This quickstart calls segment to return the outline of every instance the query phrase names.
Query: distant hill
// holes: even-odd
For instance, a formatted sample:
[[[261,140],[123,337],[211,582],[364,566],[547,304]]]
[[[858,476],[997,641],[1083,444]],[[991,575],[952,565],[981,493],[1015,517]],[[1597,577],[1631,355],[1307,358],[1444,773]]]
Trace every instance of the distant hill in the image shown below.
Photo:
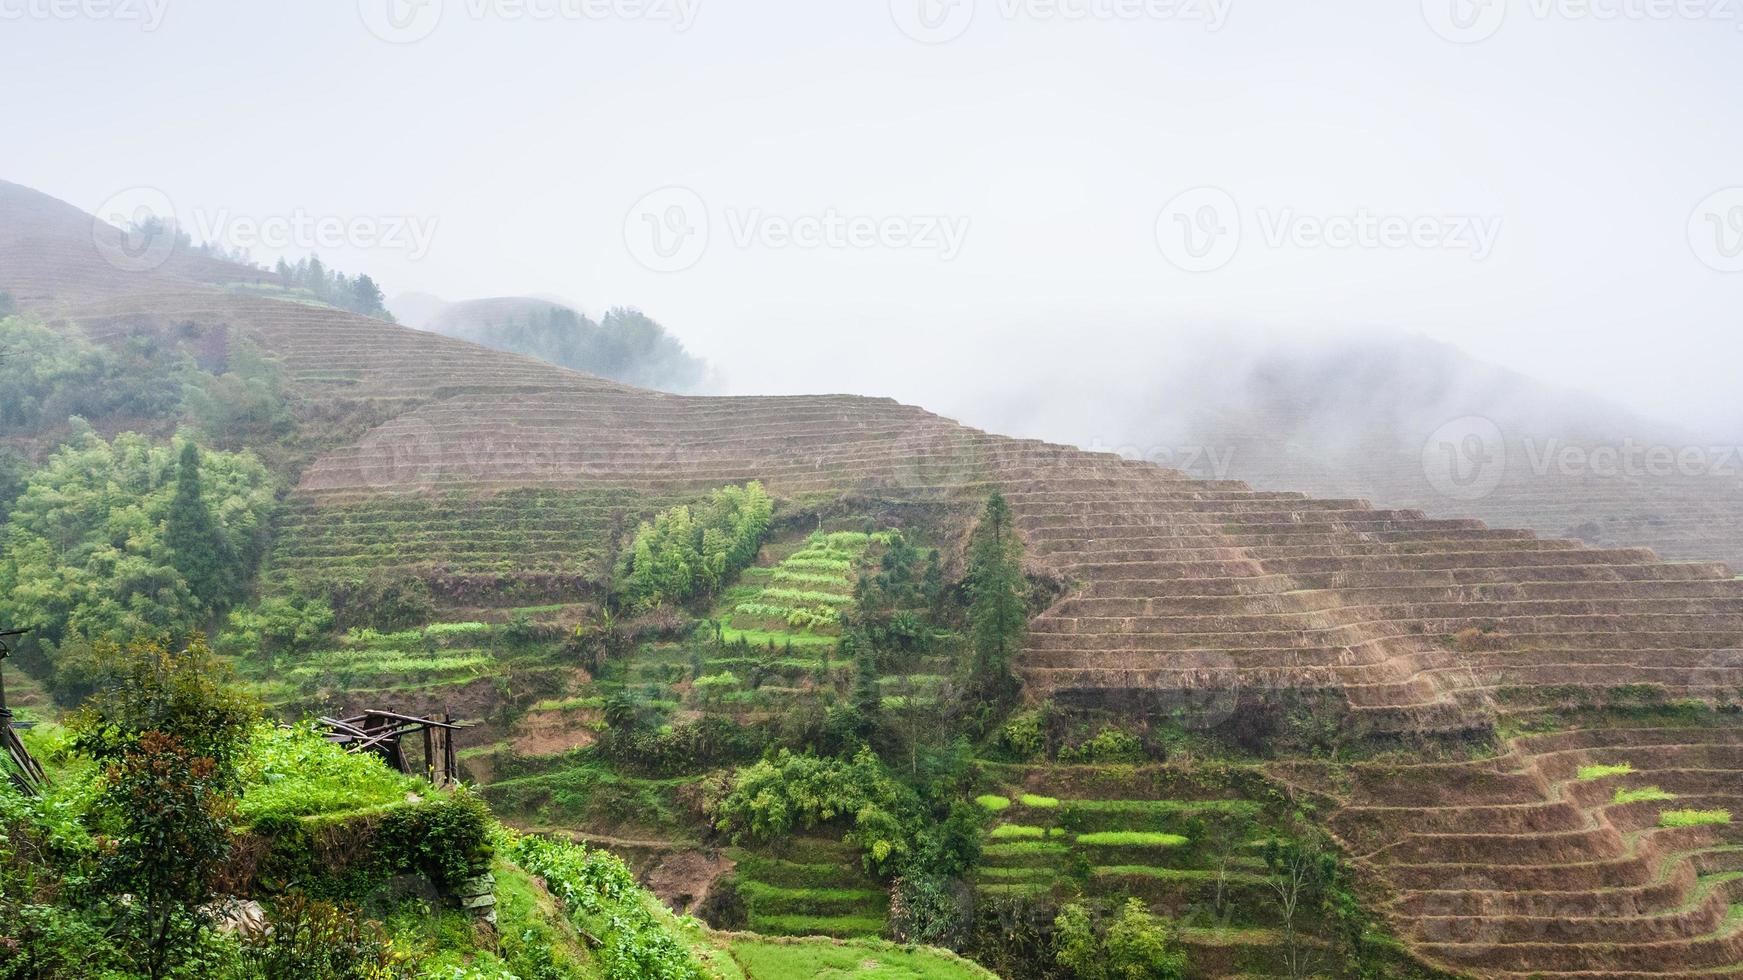
[[[689,353],[680,341],[652,319],[631,308],[612,308],[597,322],[575,309],[555,301],[532,297],[499,297],[447,303],[427,294],[410,294],[396,299],[389,305],[399,319],[415,327],[514,353],[524,354],[579,371],[651,389],[680,393],[694,392],[702,386],[710,372],[707,363]]]
[[[1183,469],[1198,478],[1239,479],[1257,487],[1363,499],[1382,507],[1419,508],[1435,516],[1476,516],[1497,526],[1527,528],[1604,547],[1648,546],[1670,560],[1720,559],[1743,569],[1743,461],[1719,448],[1736,440],[1638,415],[1600,397],[1555,385],[1482,360],[1443,342],[1403,333],[1369,332],[1335,336],[1283,337],[1229,330],[1207,338],[1188,338],[1150,356],[1120,351],[1120,360],[1089,366],[1093,387],[1051,383],[1025,386],[1025,396],[989,414],[1006,425]]]

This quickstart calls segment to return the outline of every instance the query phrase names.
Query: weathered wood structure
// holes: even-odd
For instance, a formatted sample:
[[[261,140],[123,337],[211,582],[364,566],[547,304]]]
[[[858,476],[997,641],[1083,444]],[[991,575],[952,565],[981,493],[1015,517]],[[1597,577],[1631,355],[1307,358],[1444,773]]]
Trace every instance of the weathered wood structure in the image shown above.
[[[46,776],[40,766],[30,755],[13,726],[12,713],[6,702],[3,670],[0,670],[0,748],[7,759],[6,771],[12,782],[24,793],[35,795],[46,782]],[[0,665],[11,654],[11,643],[30,631],[24,629],[0,630]]]
[[[435,786],[444,787],[459,783],[459,773],[453,736],[464,725],[456,724],[446,712],[441,718],[421,718],[384,710],[370,709],[357,715],[344,718],[321,717],[317,720],[327,728],[329,740],[341,745],[350,753],[375,753],[397,770],[408,775],[420,775]],[[422,737],[423,759],[421,765],[414,765],[407,755],[405,741],[407,736]]]

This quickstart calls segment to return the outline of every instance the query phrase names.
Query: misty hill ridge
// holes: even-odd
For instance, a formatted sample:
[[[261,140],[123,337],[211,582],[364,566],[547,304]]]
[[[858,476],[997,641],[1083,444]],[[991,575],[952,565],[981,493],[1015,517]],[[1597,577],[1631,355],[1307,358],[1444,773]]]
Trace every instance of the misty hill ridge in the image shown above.
[[[446,303],[422,293],[394,300],[393,307],[406,310],[402,319],[418,328],[545,360],[561,366],[647,388],[681,393],[694,391],[703,384],[709,373],[706,363],[688,353],[682,343],[651,319],[635,309],[613,308],[598,322],[575,309],[559,302],[533,297],[498,297]]]

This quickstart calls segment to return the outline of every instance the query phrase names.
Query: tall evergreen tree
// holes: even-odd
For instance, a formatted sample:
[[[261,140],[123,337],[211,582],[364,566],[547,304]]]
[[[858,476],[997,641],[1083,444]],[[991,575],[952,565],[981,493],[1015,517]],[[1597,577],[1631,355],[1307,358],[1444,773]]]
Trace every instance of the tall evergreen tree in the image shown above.
[[[877,683],[877,671],[875,655],[868,640],[857,631],[850,631],[841,637],[839,653],[854,665],[854,676],[851,694],[851,705],[858,716],[862,734],[868,734],[875,727],[880,705],[880,693]]]
[[[971,682],[983,698],[999,698],[1013,693],[1016,685],[1010,664],[1027,622],[1026,587],[1021,568],[1022,546],[1014,527],[1011,512],[1003,496],[995,492],[989,496],[979,524],[971,538],[967,559],[967,583],[971,599],[970,620],[974,659],[970,672]]]
[[[177,468],[177,487],[166,516],[165,543],[170,550],[170,564],[182,574],[194,596],[209,609],[220,605],[226,593],[225,584],[227,561],[225,544],[202,493],[198,447],[190,440],[183,446]]]

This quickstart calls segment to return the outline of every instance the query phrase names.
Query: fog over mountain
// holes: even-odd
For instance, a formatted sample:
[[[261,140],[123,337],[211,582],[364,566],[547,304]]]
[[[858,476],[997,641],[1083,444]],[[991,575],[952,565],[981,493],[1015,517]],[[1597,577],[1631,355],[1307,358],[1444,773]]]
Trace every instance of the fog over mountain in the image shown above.
[[[612,308],[597,322],[560,301],[535,297],[499,297],[447,303],[427,294],[407,294],[389,303],[398,319],[418,328],[537,358],[566,367],[633,385],[678,393],[696,392],[718,384],[707,363],[691,355],[678,338],[636,309]]]

